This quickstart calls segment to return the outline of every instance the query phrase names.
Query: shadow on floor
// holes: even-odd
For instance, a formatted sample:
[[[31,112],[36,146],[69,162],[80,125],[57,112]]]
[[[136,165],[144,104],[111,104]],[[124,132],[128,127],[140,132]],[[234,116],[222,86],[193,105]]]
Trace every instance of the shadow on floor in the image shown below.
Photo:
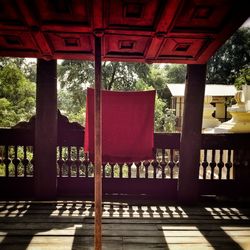
[[[233,236],[237,235],[237,226],[249,233],[245,237],[250,236],[250,227],[249,210],[239,208],[232,206],[208,206],[188,207],[175,205],[171,206],[131,205],[124,203],[108,202],[103,204],[103,249],[151,249],[155,248],[160,249],[173,249],[174,246],[183,247],[182,249],[189,249],[184,246],[192,246],[192,249],[199,249],[203,246],[217,250],[226,249],[231,249],[240,250],[244,249],[224,228],[232,228]],[[63,202],[54,203],[50,202],[12,202],[0,203],[0,230],[2,234],[0,245],[0,250],[24,250],[32,245],[33,249],[67,249],[61,240],[72,239],[69,249],[77,250],[82,249],[93,249],[94,213],[94,207],[92,202]],[[45,246],[47,242],[42,242],[41,246],[37,248],[32,242],[33,237],[39,238],[41,235],[50,237],[50,239],[59,239],[51,245]],[[51,230],[59,230],[51,234]]]

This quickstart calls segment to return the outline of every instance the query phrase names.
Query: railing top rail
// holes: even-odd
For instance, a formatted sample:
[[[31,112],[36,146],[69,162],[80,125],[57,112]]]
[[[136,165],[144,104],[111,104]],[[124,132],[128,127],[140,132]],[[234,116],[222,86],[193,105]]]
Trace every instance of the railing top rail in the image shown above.
[[[202,149],[250,149],[250,133],[246,133],[242,134],[202,134]],[[0,129],[0,145],[11,145],[30,146],[34,145],[34,130],[26,129]],[[58,134],[58,146],[83,146],[84,134],[84,129],[59,129]],[[163,133],[155,132],[154,135],[154,142],[155,148],[170,149],[179,149],[180,145],[180,141],[181,133]]]
[[[201,150],[202,149],[250,149],[250,133],[245,133],[239,134],[233,133],[235,134],[202,134]],[[179,133],[155,133],[154,140],[154,144],[156,149],[157,148],[179,149],[180,145],[180,140],[181,134]]]
[[[12,129],[6,128],[2,129],[1,127],[0,132],[0,145],[13,145],[30,146],[34,145],[34,131],[29,129]]]

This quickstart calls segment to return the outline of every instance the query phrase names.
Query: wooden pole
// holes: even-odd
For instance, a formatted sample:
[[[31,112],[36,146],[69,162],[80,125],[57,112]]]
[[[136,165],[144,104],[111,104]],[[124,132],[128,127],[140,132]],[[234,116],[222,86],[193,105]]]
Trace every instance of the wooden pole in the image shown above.
[[[102,220],[102,177],[101,173],[102,163],[102,116],[101,93],[101,37],[96,36],[95,39],[95,87],[94,104],[95,114],[94,118],[95,122],[94,134],[95,158],[94,156],[95,172],[95,250],[102,250],[102,224],[101,226]]]
[[[205,88],[206,70],[206,64],[200,65],[187,65],[187,79],[185,89],[184,108],[182,130],[180,142],[180,165],[178,187],[178,197],[181,202],[188,203],[192,203],[196,202],[199,196],[199,189],[198,185],[199,171],[200,156],[201,136],[202,124],[203,108]]]
[[[34,154],[35,162],[34,172],[35,188],[35,194],[37,199],[56,199],[57,185],[56,151],[57,141],[57,60],[46,61],[42,59],[38,59],[37,64],[37,77],[36,100],[36,110],[35,133],[35,150]]]

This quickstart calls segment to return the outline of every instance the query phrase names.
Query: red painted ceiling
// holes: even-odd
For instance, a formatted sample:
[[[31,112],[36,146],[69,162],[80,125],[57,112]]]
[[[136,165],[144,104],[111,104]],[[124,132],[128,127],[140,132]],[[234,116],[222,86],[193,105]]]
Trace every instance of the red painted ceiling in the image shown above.
[[[250,13],[247,4],[248,0],[91,0],[0,0],[0,56],[33,57],[49,59],[75,59],[94,60],[94,35],[102,36],[102,54],[103,60],[119,61],[156,62],[189,63],[205,63],[225,41],[248,17]]]

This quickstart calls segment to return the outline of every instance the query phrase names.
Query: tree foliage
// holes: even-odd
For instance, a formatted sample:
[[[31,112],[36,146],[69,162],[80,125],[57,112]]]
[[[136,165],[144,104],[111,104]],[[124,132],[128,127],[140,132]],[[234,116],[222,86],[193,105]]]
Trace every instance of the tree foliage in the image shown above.
[[[166,76],[163,68],[156,64],[152,65],[137,63],[109,62],[102,62],[102,81],[104,89],[111,90],[123,90],[127,91],[132,90],[141,90],[156,89],[158,94],[156,101],[155,124],[156,130],[161,131],[169,131],[171,126],[167,126],[168,122],[174,123],[169,117],[164,114],[169,103],[170,93],[166,86]],[[59,68],[59,73],[58,77],[61,84],[61,89],[59,92],[59,107],[64,114],[68,116],[70,120],[75,120],[82,123],[84,119],[83,113],[85,113],[86,92],[86,88],[94,85],[94,66],[93,62],[79,61],[63,61]]]
[[[110,90],[135,90],[138,79],[142,79],[145,81],[147,78],[149,70],[149,66],[146,64],[138,63],[134,63],[112,62],[104,62],[103,65],[103,85],[105,89]]]
[[[168,84],[169,83],[184,83],[186,78],[186,73],[187,69],[185,64],[173,64],[171,65],[166,65],[165,68],[166,76]]]
[[[132,90],[136,88],[136,83],[139,78],[146,80],[148,75],[149,70],[149,66],[147,64],[137,63],[110,62],[109,62],[102,62],[102,81],[104,89],[111,90],[128,89]],[[59,64],[58,75],[59,79],[62,88],[66,88],[66,89],[75,93],[87,87],[94,85],[94,63],[89,61],[71,60],[64,60],[60,66]],[[76,84],[77,85],[79,89],[76,88]]]
[[[10,62],[11,63],[5,65],[0,68],[0,127],[7,127],[12,126],[21,120],[27,120],[34,114],[35,110],[35,84],[28,80],[19,68],[14,63]]]
[[[94,63],[89,61],[71,60],[66,60],[61,63],[58,67],[58,78],[61,86],[61,90],[59,92],[59,108],[70,118],[75,118],[80,117],[79,113],[83,112],[83,107],[85,107],[86,97],[86,87],[93,87],[94,83]],[[136,90],[136,83],[138,78],[142,77],[146,78],[147,74],[147,64],[120,63],[122,62],[102,62],[102,81],[104,89],[111,90]],[[79,122],[83,122],[81,118]]]
[[[173,110],[169,109],[166,104],[162,99],[157,96],[155,102],[155,127],[155,131],[160,132],[174,132],[175,130],[176,121],[176,117]]]
[[[245,66],[250,64],[250,28],[241,28],[235,32],[231,38],[227,40],[225,44],[221,47],[209,61],[208,63],[207,78],[207,82],[215,84],[233,84],[237,76],[240,72]]]
[[[235,80],[235,85],[237,89],[242,89],[242,85],[250,85],[250,65],[247,66],[240,70],[240,71],[236,79]]]
[[[20,69],[24,76],[32,82],[36,82],[36,62],[32,61],[29,61],[24,58],[17,58],[1,57],[0,60],[0,69],[1,69],[10,64],[16,65],[17,68]]]

